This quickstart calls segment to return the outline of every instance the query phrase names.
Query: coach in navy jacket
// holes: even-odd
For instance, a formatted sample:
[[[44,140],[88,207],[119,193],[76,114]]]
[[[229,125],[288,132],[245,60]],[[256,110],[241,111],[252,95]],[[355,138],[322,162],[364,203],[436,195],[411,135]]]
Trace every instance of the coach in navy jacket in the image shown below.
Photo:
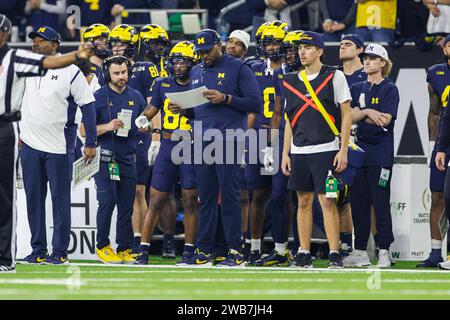
[[[206,29],[197,34],[195,38],[196,50],[204,62],[192,69],[191,76],[193,89],[205,85],[209,90],[203,94],[210,102],[194,108],[194,121],[201,121],[202,134],[198,133],[200,125],[194,123],[194,133],[197,138],[201,135],[202,141],[202,152],[211,142],[203,140],[206,129],[218,129],[221,133],[220,139],[227,140],[223,145],[233,143],[233,147],[242,142],[224,135],[227,129],[246,129],[247,116],[248,112],[259,112],[262,105],[258,90],[258,84],[249,66],[239,59],[222,53],[219,35],[214,30]],[[239,193],[239,174],[240,166],[235,158],[232,164],[226,163],[224,151],[224,162],[216,158],[213,164],[206,164],[203,158],[201,164],[195,164],[198,183],[198,188],[200,200],[199,213],[199,225],[197,237],[197,253],[194,257],[194,264],[210,264],[210,254],[216,230],[218,212],[219,190],[221,201],[221,211],[227,247],[230,249],[228,258],[221,263],[225,266],[238,266],[242,264],[243,259],[240,253],[241,223],[241,213]],[[198,158],[198,154],[194,155]]]

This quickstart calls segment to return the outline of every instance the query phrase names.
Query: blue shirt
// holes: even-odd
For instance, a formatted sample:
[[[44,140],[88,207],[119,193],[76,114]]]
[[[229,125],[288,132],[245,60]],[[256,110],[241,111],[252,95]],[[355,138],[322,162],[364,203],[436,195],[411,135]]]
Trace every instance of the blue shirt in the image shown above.
[[[285,101],[285,97],[283,93],[283,75],[292,71],[289,65],[285,64],[283,64],[283,65],[275,70],[273,77],[274,81],[275,95],[281,97],[282,109],[282,113],[280,125],[280,128],[284,128],[286,122],[286,118],[287,116],[284,111]],[[282,134],[284,134],[284,131],[281,131]]]
[[[152,89],[152,96],[151,105],[161,110],[162,125],[163,131],[171,132],[176,129],[185,130],[190,130],[191,128],[188,118],[184,116],[180,116],[180,114],[173,114],[168,108],[169,103],[169,99],[166,97],[166,93],[179,92],[187,91],[191,89],[191,84],[182,85],[178,84],[173,76],[169,76],[168,78],[157,78],[154,83]]]
[[[94,1],[78,0],[72,0],[68,2],[68,6],[72,5],[76,5],[80,7],[81,13],[80,15],[81,19],[81,25],[86,27],[92,24],[96,23],[100,23],[106,25],[110,25],[113,20],[111,13],[112,7],[118,2],[115,0],[98,0]]]
[[[362,68],[349,75],[347,75],[344,73],[345,76],[349,87],[358,82],[366,81],[367,79],[367,75],[364,71],[363,68]]]
[[[100,86],[104,86],[106,84],[105,79],[102,72],[101,67],[93,63],[91,63],[91,72],[95,74],[97,76],[98,80]]]
[[[450,67],[448,63],[444,63],[442,64],[438,64],[430,67],[427,73],[427,81],[430,85],[437,96],[439,101],[439,105],[441,108],[439,124],[441,126],[445,112],[446,112],[450,90]],[[442,134],[440,129],[436,140],[439,140],[439,136]],[[446,153],[450,153],[450,145],[446,149]],[[437,143],[434,148],[437,149]]]
[[[263,107],[260,111],[256,116],[255,129],[259,129],[263,126],[270,126],[270,122],[273,115],[273,112],[275,100],[275,95],[274,80],[273,75],[266,75],[265,71],[267,67],[267,63],[264,61],[260,61],[260,62],[252,64],[251,67],[257,80],[259,89],[259,93],[263,98]]]
[[[192,81],[192,88],[200,87],[204,85],[209,89],[214,89],[226,94],[232,95],[231,105],[223,103],[218,104],[208,103],[203,104],[194,108],[194,119],[202,121],[202,127],[203,133],[208,129],[214,128],[219,130],[224,134],[227,129],[247,129],[247,114],[250,112],[259,112],[261,109],[261,100],[256,79],[250,67],[241,60],[226,54],[225,53],[222,57],[215,61],[213,65],[208,67],[203,64],[197,65],[191,70],[190,77]]]
[[[367,81],[355,83],[350,89],[352,97],[351,106],[360,108],[362,110],[366,108],[371,108],[383,113],[388,113],[392,115],[392,120],[385,128],[387,131],[376,125],[366,123],[363,119],[357,123],[357,142],[359,146],[365,150],[364,166],[375,166],[392,167],[394,158],[394,138],[393,131],[399,103],[399,93],[395,84],[390,79],[386,78],[379,84],[372,84]]]
[[[132,75],[129,80],[128,85],[132,88],[140,92],[143,97],[146,98],[151,97],[151,89],[153,82],[159,75],[157,68],[153,63],[149,62],[135,62],[132,68]]]
[[[106,85],[94,92],[96,111],[97,125],[109,123],[112,119],[116,119],[118,114],[123,109],[132,110],[131,128],[127,137],[123,137],[117,136],[115,132],[108,132],[98,137],[98,145],[113,152],[116,161],[125,164],[131,164],[135,163],[135,154],[139,138],[137,134],[138,130],[134,123],[136,118],[141,114],[146,107],[146,102],[139,92],[127,86],[124,92],[120,94],[114,91],[107,85]]]

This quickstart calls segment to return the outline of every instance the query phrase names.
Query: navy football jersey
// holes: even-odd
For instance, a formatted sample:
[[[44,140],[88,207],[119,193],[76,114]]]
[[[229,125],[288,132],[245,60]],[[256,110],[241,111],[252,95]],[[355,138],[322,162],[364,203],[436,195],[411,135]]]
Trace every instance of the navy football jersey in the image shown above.
[[[429,83],[439,99],[440,107],[442,108],[446,108],[448,104],[449,99],[450,87],[450,66],[446,63],[438,64],[430,67],[427,73],[427,82]],[[440,113],[440,120],[439,122],[440,124],[444,115],[444,109],[442,109]],[[448,153],[450,150],[447,150]]]
[[[185,130],[190,130],[191,128],[188,118],[184,117],[179,114],[173,114],[168,108],[170,100],[166,97],[166,93],[177,92],[181,92],[186,91],[191,89],[191,84],[181,85],[176,82],[174,77],[172,76],[165,78],[161,77],[156,79],[153,86],[151,90],[152,96],[151,104],[155,107],[161,109],[162,129],[165,131],[171,132],[176,129]]]
[[[263,99],[263,107],[261,111],[257,114],[256,119],[255,128],[260,128],[262,125],[269,126],[273,113],[275,98],[275,90],[274,83],[273,74],[266,75],[267,64],[265,61],[261,61],[258,63],[252,63],[251,67],[254,74],[258,83],[260,95]]]

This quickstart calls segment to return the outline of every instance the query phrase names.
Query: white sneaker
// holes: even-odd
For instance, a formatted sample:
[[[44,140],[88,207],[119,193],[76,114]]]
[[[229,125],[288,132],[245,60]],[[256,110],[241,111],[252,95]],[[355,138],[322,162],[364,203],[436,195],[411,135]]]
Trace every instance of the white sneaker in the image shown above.
[[[343,263],[344,267],[368,267],[371,265],[369,257],[366,250],[358,250],[354,249],[346,258],[343,259]]]
[[[447,261],[439,263],[439,265],[438,263],[439,269],[446,270],[450,270],[450,257]]]
[[[384,249],[380,249],[378,257],[378,262],[376,267],[379,268],[387,268],[391,267],[391,261],[389,255],[389,251]]]

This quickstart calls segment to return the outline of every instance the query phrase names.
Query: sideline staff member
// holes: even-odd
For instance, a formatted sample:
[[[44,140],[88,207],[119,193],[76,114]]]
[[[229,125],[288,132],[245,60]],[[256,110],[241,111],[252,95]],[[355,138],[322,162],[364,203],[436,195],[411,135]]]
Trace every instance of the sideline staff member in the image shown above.
[[[47,69],[62,68],[82,59],[88,59],[92,51],[92,45],[87,43],[81,44],[78,50],[64,55],[47,57],[24,50],[8,48],[7,42],[11,29],[11,21],[4,15],[0,14],[0,152],[2,156],[0,160],[0,240],[0,273],[15,272],[15,258],[16,244],[15,240],[16,214],[15,200],[16,196],[16,171],[18,148],[18,136],[17,123],[20,119],[20,111],[25,84],[25,78],[31,76],[43,76]]]
[[[102,146],[100,170],[94,177],[97,190],[97,199],[99,204],[97,214],[97,244],[96,254],[103,263],[134,263],[135,259],[130,254],[131,249],[132,231],[131,219],[135,195],[137,179],[135,155],[139,138],[135,120],[143,111],[146,107],[146,102],[141,94],[127,85],[128,81],[131,76],[131,63],[129,59],[123,56],[113,56],[104,60],[102,71],[107,84],[94,93],[96,110],[98,145]],[[117,225],[116,242],[118,243],[117,254],[112,249],[109,238],[112,214],[117,204]],[[119,112],[122,116],[128,114],[131,119],[128,123],[119,119]]]
[[[364,69],[368,77],[367,81],[355,83],[351,88],[352,100],[352,121],[357,124],[356,137],[358,144],[365,152],[363,166],[357,170],[350,191],[350,198],[355,238],[355,249],[349,256],[344,259],[344,267],[359,267],[370,266],[370,261],[367,252],[367,243],[370,235],[371,221],[370,206],[374,206],[377,233],[376,242],[380,248],[378,259],[377,268],[387,268],[391,266],[389,255],[389,248],[394,239],[390,207],[390,185],[394,156],[394,136],[393,132],[399,101],[399,93],[397,87],[388,77],[392,67],[392,63],[385,48],[378,44],[369,44],[364,51]]]

